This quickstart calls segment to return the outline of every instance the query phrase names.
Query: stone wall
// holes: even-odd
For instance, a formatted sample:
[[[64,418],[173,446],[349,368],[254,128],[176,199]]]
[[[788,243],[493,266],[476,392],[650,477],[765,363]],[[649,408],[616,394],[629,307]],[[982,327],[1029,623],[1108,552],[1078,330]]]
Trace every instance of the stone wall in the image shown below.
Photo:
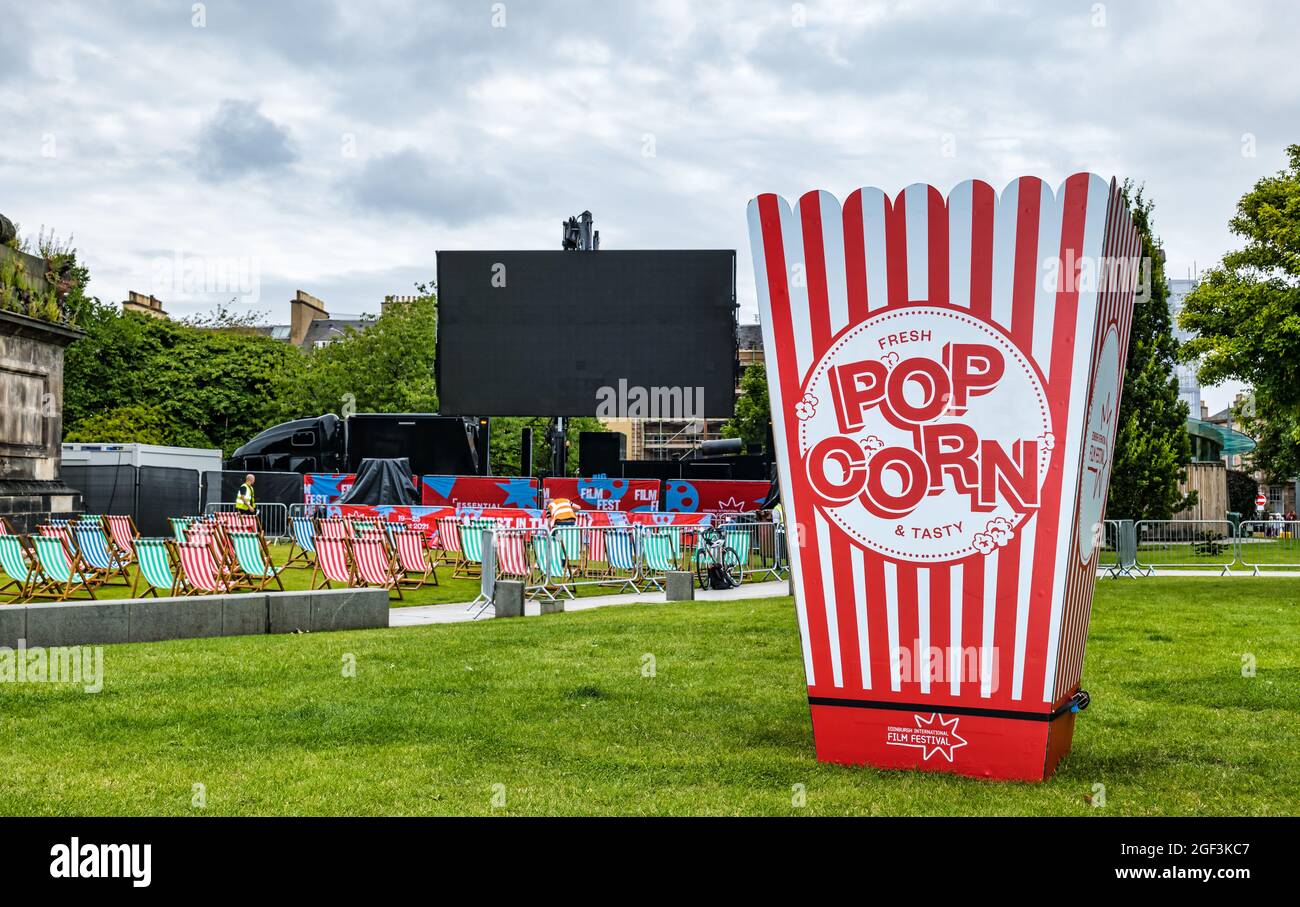
[[[39,522],[80,509],[80,494],[60,481],[64,349],[83,334],[78,329],[0,310],[0,515],[9,518],[19,531],[27,532]]]

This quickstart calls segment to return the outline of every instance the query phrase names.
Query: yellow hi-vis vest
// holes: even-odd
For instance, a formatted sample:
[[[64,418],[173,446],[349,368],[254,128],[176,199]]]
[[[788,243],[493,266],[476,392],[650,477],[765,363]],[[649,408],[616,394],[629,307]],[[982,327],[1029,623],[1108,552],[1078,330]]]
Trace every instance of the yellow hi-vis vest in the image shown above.
[[[244,483],[240,486],[235,504],[236,511],[245,512],[255,512],[256,508],[255,498],[252,486],[248,483]]]

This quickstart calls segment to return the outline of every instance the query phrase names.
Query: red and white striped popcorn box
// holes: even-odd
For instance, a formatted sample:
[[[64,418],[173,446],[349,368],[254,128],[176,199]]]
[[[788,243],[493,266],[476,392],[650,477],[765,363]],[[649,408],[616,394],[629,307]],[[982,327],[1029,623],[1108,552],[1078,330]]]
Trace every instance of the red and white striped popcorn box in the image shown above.
[[[875,187],[856,190],[842,203],[825,191],[809,191],[794,204],[768,193],[750,201],[748,213],[778,460],[817,755],[826,761],[1030,780],[1046,779],[1070,748],[1138,273],[1141,241],[1115,181],[1080,172],[1054,189],[1035,177],[1016,178],[999,194],[987,182],[967,181],[945,196],[933,186],[913,184],[893,198]]]

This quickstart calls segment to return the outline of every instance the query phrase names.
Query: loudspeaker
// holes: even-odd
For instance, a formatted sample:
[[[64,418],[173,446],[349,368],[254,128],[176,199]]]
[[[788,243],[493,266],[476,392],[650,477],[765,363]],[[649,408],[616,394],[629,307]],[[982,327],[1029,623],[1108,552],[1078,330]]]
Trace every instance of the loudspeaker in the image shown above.
[[[620,476],[620,462],[625,452],[626,436],[620,432],[581,432],[579,436],[579,475],[589,477],[595,475]]]

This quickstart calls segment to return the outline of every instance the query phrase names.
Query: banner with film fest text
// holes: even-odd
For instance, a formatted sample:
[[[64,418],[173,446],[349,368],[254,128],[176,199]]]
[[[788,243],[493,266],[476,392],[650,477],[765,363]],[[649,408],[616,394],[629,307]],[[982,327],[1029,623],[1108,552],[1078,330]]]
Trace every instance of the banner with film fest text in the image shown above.
[[[748,215],[785,514],[791,537],[797,612],[818,757],[830,761],[1034,780],[1049,775],[1071,742],[1138,268],[1140,240],[1115,181],[1080,172],[1054,189],[1035,177],[1016,178],[999,193],[986,183],[968,180],[945,196],[933,186],[914,184],[892,197],[875,188],[858,189],[841,202],[825,191],[807,192],[794,205],[770,193],[751,200]]]

